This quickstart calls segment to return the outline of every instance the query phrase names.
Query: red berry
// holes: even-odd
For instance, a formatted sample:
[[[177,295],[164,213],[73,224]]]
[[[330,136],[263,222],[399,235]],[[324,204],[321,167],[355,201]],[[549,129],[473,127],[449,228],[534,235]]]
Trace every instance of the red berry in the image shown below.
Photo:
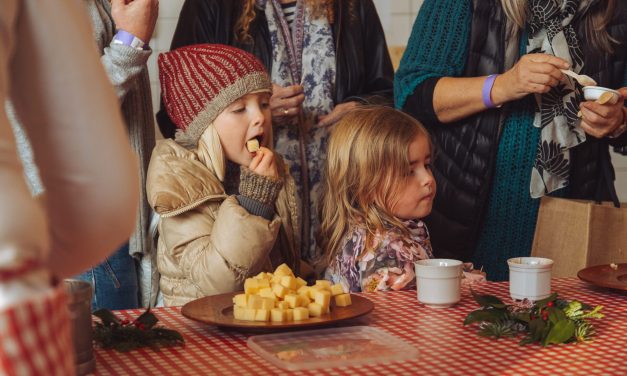
[[[145,329],[145,325],[142,323],[138,323],[137,327],[141,330],[144,330]]]
[[[553,301],[549,301],[547,304],[547,307],[551,307],[554,306],[554,302]]]
[[[129,320],[125,319],[120,323],[124,326],[124,325],[128,325],[129,324]]]

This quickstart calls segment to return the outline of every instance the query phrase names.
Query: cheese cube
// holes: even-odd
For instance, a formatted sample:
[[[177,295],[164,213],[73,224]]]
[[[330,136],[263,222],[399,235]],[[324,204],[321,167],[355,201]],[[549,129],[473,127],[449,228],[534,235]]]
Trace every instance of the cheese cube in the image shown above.
[[[280,284],[283,286],[291,290],[296,290],[298,287],[297,283],[295,278],[291,276],[282,276]]]
[[[292,309],[285,309],[287,316],[287,321],[294,321],[294,310]]]
[[[269,321],[270,317],[270,310],[264,309],[257,309],[256,312],[254,321]]]
[[[313,300],[316,293],[320,291],[324,291],[324,288],[321,286],[319,285],[309,286],[308,294],[309,298]]]
[[[291,269],[284,263],[283,263],[276,268],[274,272],[275,275],[286,276],[290,276],[294,277],[294,275]]]
[[[245,281],[244,285],[244,289],[246,294],[255,294],[258,292],[259,288],[258,281],[257,279],[247,278]]]
[[[327,280],[316,280],[315,285],[317,286],[321,286],[323,289],[328,290],[330,291],[331,287],[331,282]]]
[[[300,296],[292,294],[289,294],[284,297],[284,302],[288,303],[290,308],[294,308],[298,307],[302,305],[302,300]]]
[[[247,294],[238,294],[233,297],[233,302],[236,307],[245,307],[247,306],[247,302],[248,296]]]
[[[309,303],[311,303],[311,300],[308,295],[299,295],[301,299],[301,306],[304,307],[308,306]]]
[[[288,293],[288,289],[283,286],[279,284],[274,284],[272,288],[273,293],[278,297],[282,299],[283,299],[286,294]]]
[[[275,306],[276,304],[276,308],[282,309],[285,310],[290,308],[289,303],[285,301],[278,301],[277,299]]]
[[[273,274],[273,275],[270,280],[271,282],[271,284],[280,284],[282,276],[280,275]]]
[[[270,280],[266,279],[257,279],[257,285],[259,289],[266,288],[270,287]]]
[[[256,309],[250,308],[242,308],[242,320],[251,321],[255,321],[256,311]]]
[[[308,308],[302,307],[297,307],[292,310],[293,312],[293,319],[294,321],[298,321],[305,320],[309,318],[309,312]]]
[[[246,308],[235,306],[233,309],[233,314],[235,319],[242,320],[244,320],[244,311]]]
[[[275,294],[273,292],[271,287],[267,287],[259,290],[258,295],[265,298],[270,298],[274,299],[275,298]]]
[[[271,310],[272,309],[275,307],[275,299],[274,297],[272,298],[261,298],[262,300],[261,305],[261,309]]]
[[[300,295],[309,296],[309,291],[310,287],[308,286],[302,286],[298,288],[297,293]]]
[[[272,277],[268,275],[271,273],[260,272],[260,273],[253,278],[258,279],[269,279]]]
[[[350,294],[346,293],[347,294],[341,294],[334,297],[336,307],[337,306],[344,307],[352,304]]]
[[[314,301],[321,306],[328,307],[330,304],[331,293],[328,291],[318,291],[314,293]]]
[[[258,309],[262,308],[263,298],[257,295],[250,295],[248,298],[246,308]]]
[[[331,286],[331,295],[334,296],[339,295],[344,293],[344,290],[341,284],[335,284]]]
[[[303,279],[299,277],[297,277],[296,280],[296,282],[299,288],[303,286],[306,286],[307,284],[307,282]]]
[[[271,320],[273,322],[283,322],[288,321],[287,318],[287,313],[285,310],[277,308],[273,308],[270,312]]]
[[[248,140],[246,144],[247,150],[252,153],[258,151],[260,147],[258,139],[254,138],[249,140]]]
[[[310,303],[308,306],[309,316],[315,317],[319,317],[326,313],[326,307],[324,307],[317,303]]]

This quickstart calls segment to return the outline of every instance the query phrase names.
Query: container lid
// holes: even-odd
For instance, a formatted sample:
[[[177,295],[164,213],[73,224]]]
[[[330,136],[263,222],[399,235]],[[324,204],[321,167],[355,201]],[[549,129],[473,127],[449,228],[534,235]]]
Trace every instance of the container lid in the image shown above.
[[[418,355],[418,349],[380,329],[364,326],[353,326],[336,328],[252,336],[248,340],[248,346],[263,358],[279,368],[290,370],[302,370],[372,364],[411,359],[415,359]]]

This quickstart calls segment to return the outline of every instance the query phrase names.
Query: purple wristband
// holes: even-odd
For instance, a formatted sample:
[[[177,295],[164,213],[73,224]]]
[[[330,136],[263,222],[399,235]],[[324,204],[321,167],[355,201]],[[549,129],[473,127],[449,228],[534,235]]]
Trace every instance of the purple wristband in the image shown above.
[[[493,108],[498,107],[492,102],[491,97],[491,91],[494,84],[495,80],[498,75],[499,74],[492,74],[487,77],[484,82],[482,90],[482,98],[483,102],[487,109],[488,108]]]
[[[148,43],[145,43],[134,35],[124,30],[119,29],[114,37],[114,43],[121,44],[137,49],[141,49],[145,50],[149,49]]]

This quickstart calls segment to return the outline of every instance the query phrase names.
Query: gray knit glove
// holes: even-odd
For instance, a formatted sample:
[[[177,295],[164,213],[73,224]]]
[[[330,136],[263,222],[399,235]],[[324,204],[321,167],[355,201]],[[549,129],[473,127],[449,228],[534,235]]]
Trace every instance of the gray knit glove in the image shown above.
[[[259,175],[247,168],[242,166],[240,169],[240,174],[239,195],[237,196],[238,202],[252,214],[261,216],[270,220],[274,214],[274,204],[279,193],[283,185],[283,180],[280,178],[276,178]]]

